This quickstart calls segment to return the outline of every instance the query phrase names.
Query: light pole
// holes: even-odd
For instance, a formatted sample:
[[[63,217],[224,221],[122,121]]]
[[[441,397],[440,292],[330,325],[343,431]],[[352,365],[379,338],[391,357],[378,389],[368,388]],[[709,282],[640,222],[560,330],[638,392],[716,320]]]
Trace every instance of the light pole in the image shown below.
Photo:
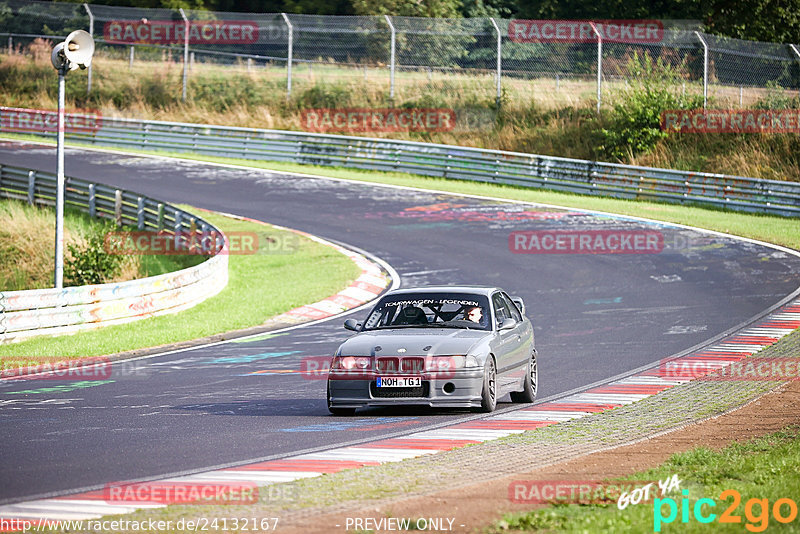
[[[65,119],[64,115],[65,99],[65,77],[68,71],[79,68],[84,69],[90,65],[94,50],[94,40],[88,32],[82,30],[78,30],[69,34],[65,41],[56,45],[51,54],[51,61],[58,74],[58,109],[57,132],[57,176],[56,209],[55,256],[54,283],[56,288],[63,288],[63,228],[65,183],[64,172],[64,141]]]

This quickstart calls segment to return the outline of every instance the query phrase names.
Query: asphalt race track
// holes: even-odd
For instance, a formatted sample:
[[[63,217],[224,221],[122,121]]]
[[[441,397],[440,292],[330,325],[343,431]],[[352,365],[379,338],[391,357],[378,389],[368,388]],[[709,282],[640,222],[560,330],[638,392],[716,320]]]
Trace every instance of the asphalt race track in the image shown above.
[[[540,370],[540,400],[661,360],[703,342],[765,311],[796,289],[800,264],[798,257],[757,244],[626,219],[434,193],[193,163],[69,149],[66,158],[66,174],[140,192],[170,202],[234,213],[293,228],[366,250],[388,262],[400,273],[402,287],[433,284],[496,284],[525,299],[535,328]],[[332,418],[325,407],[325,381],[309,379],[297,372],[303,357],[329,355],[348,334],[340,317],[263,339],[185,350],[132,363],[130,373],[116,373],[110,381],[22,380],[0,381],[0,459],[0,503],[16,502],[47,493],[99,486],[111,481],[136,480],[249,460],[274,457],[443,424],[476,415],[466,412],[435,412],[428,410],[374,410],[349,418]],[[518,254],[509,249],[509,233],[534,230],[617,230],[662,232],[664,247],[659,253],[613,254]],[[55,171],[55,148],[0,142],[0,163]]]

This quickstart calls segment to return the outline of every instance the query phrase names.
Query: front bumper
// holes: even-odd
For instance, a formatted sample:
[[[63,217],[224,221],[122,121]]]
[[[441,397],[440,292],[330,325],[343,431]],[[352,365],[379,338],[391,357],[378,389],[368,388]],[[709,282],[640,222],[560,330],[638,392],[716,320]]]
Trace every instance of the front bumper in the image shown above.
[[[469,368],[441,374],[425,373],[420,375],[408,373],[398,376],[420,376],[423,384],[421,388],[376,388],[377,374],[370,372],[362,373],[356,378],[331,370],[328,378],[329,406],[339,408],[356,408],[372,406],[396,406],[400,405],[457,408],[480,407],[483,382],[483,368]]]

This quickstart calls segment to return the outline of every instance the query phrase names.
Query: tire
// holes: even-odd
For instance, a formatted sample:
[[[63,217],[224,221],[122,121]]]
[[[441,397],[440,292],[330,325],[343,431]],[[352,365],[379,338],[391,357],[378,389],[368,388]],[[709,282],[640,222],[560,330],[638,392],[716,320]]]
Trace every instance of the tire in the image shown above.
[[[327,393],[327,401],[328,409],[331,414],[335,416],[352,416],[355,414],[356,408],[352,408],[334,407],[331,405],[330,394],[330,388],[328,384]]]
[[[523,390],[518,392],[512,392],[510,395],[512,402],[519,403],[530,403],[534,402],[537,394],[538,384],[538,371],[535,351],[529,361]]]
[[[495,411],[497,400],[497,379],[496,366],[493,358],[489,356],[484,367],[484,374],[483,385],[481,395],[481,407],[475,411],[486,413]]]

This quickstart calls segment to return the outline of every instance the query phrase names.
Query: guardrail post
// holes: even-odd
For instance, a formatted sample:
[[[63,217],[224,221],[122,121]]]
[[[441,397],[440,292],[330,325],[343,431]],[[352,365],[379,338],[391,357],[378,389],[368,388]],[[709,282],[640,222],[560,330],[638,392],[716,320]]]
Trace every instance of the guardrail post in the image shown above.
[[[287,53],[287,100],[291,97],[292,87],[292,74],[293,52],[293,27],[286,13],[281,13],[286,24],[288,30]]]
[[[157,209],[157,230],[162,231],[164,227],[164,204],[159,202]]]
[[[496,78],[496,103],[498,110],[501,104],[501,84],[502,62],[502,35],[499,27],[493,18],[489,18],[496,31],[497,35],[497,55]]]
[[[186,16],[183,8],[179,8],[179,11],[184,21],[185,34],[184,37],[183,75],[182,90],[182,101],[185,102],[187,98],[188,63],[189,57],[189,43],[190,25],[189,20]]]
[[[174,224],[173,228],[175,249],[178,250],[182,249],[180,235],[181,230],[181,212],[176,210],[174,213]]]
[[[115,215],[115,219],[117,226],[122,226],[122,191],[118,189],[115,192],[115,209],[114,213]]]
[[[89,17],[89,34],[94,37],[93,33],[94,27],[94,17],[88,4],[84,3],[83,5]],[[92,84],[92,65],[91,61],[88,67],[87,90],[87,94],[89,94],[91,90]]]
[[[703,47],[704,51],[703,78],[703,92],[704,102],[703,107],[706,108],[707,104],[708,78],[708,46],[705,40],[702,36],[700,32],[696,31],[694,33],[701,43]]]
[[[88,200],[89,204],[89,213],[91,218],[96,218],[96,186],[94,183],[90,183],[88,188],[89,196]]]
[[[10,35],[9,34],[8,41],[8,54],[10,55],[13,51],[13,37]]]
[[[129,51],[129,70],[132,70],[134,61],[134,54],[135,54],[133,45],[131,45]]]
[[[145,225],[144,214],[145,216],[144,203],[144,198],[140,196],[137,199],[137,226],[138,230],[143,230]]]
[[[201,250],[205,253],[207,253],[209,249],[209,239],[208,226],[204,221],[200,227],[201,236],[200,237],[200,244]]]
[[[396,30],[389,16],[385,14],[385,19],[391,31],[390,54],[390,99],[394,100],[395,84],[395,71],[396,49]]]
[[[30,205],[35,205],[35,187],[36,171],[31,170],[28,174],[28,201]]]
[[[594,22],[590,22],[592,28],[597,38],[597,111],[599,114],[601,107],[601,94],[602,72],[602,37]]]

